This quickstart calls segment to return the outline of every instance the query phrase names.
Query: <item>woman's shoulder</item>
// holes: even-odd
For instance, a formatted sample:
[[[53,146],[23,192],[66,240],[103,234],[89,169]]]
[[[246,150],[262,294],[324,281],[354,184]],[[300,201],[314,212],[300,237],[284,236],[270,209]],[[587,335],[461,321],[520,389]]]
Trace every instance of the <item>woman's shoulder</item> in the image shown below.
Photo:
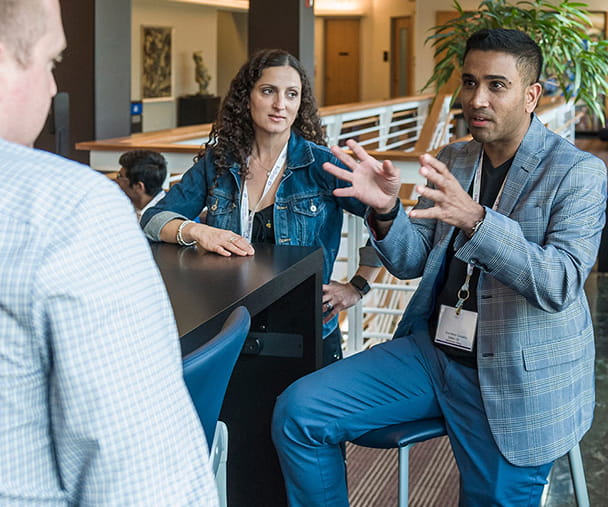
[[[200,151],[194,159],[194,164],[190,167],[189,171],[192,171],[209,175],[214,176],[216,169],[216,159],[213,147],[208,147]]]
[[[296,132],[292,132],[292,141],[294,145],[304,145],[309,146],[311,150],[323,152],[327,153],[331,153],[329,149],[326,145],[322,145],[315,142],[307,139],[303,136]]]
[[[295,133],[292,136],[292,144],[290,147],[290,151],[293,155],[294,159],[308,159],[308,163],[314,163],[315,166],[326,162],[331,162],[337,165],[342,165],[327,146],[318,144],[305,138],[299,134]]]

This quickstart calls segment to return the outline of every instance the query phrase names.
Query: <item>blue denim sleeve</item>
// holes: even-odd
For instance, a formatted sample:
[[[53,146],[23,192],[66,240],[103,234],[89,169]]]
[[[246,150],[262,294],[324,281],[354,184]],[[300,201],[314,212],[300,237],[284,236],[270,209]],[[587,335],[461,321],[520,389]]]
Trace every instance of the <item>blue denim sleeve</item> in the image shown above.
[[[181,181],[173,185],[165,197],[155,206],[147,210],[142,217],[141,225],[145,233],[150,237],[155,235],[151,228],[158,229],[159,220],[152,220],[155,216],[161,213],[167,218],[163,224],[172,219],[178,217],[193,219],[201,213],[206,203],[208,187],[208,182],[212,180],[214,173],[214,167],[211,153],[206,155],[198,161],[187,171],[183,175]]]

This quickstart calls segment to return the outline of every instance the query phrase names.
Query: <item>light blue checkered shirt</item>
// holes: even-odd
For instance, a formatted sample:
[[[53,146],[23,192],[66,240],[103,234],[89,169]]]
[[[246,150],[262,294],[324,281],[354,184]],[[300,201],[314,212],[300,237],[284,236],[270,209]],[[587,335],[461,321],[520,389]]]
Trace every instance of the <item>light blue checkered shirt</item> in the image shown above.
[[[114,183],[86,167],[55,156],[0,140],[0,505],[59,505],[166,506],[187,505],[217,506],[218,502],[204,435],[182,379],[181,358],[176,329],[167,294],[129,201]]]

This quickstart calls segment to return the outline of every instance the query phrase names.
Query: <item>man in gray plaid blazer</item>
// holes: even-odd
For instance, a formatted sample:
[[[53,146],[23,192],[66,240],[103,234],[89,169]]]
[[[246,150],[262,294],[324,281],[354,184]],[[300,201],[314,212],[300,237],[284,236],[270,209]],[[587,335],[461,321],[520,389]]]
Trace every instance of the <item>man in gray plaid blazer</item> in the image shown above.
[[[348,141],[357,161],[336,147],[332,149],[351,171],[327,164],[325,170],[353,184],[334,193],[358,198],[370,207],[366,219],[374,245],[391,274],[404,279],[423,277],[392,340],[313,373],[293,384],[278,398],[273,424],[273,436],[285,478],[290,505],[348,505],[340,442],[352,440],[373,429],[411,420],[443,416],[461,475],[460,504],[468,506],[510,505],[537,506],[553,460],[568,452],[591,426],[594,404],[594,345],[592,324],[583,286],[595,260],[605,218],[607,170],[602,162],[546,129],[533,112],[543,90],[539,80],[543,60],[538,46],[522,31],[497,29],[478,32],[469,39],[463,63],[461,99],[464,115],[474,141],[449,145],[437,157],[422,155],[420,172],[429,184],[417,188],[421,199],[408,216],[399,203],[400,174],[391,163],[374,161],[356,142]]]

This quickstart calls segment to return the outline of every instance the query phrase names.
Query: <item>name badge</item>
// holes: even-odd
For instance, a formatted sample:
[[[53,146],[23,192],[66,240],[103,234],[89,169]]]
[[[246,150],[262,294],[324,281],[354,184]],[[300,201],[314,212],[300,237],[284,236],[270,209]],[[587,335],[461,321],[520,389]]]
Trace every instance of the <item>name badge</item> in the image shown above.
[[[456,308],[444,305],[441,305],[439,313],[437,329],[434,342],[463,350],[472,351],[474,343],[475,337],[477,317],[477,312],[468,311],[463,309],[457,314]]]

